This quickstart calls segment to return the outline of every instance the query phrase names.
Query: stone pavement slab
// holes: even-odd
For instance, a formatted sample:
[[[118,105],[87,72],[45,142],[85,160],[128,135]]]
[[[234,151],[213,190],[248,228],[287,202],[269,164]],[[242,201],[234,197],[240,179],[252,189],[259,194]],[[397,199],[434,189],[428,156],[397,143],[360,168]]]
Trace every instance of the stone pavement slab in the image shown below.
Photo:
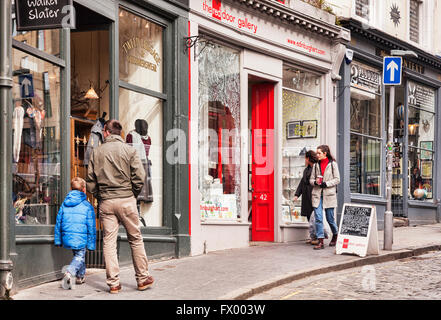
[[[325,241],[326,246],[324,250],[313,250],[311,245],[307,245],[302,242],[259,244],[246,248],[218,251],[198,256],[150,262],[150,271],[155,280],[153,287],[143,292],[137,291],[133,268],[131,265],[121,268],[120,276],[123,289],[119,294],[109,294],[105,279],[105,270],[95,269],[87,269],[86,283],[73,290],[63,290],[59,281],[44,284],[31,288],[21,290],[12,298],[16,300],[192,300],[245,299],[253,295],[287,282],[314,274],[318,274],[362,265],[382,262],[424,253],[428,250],[441,250],[441,223],[414,227],[402,227],[394,229],[393,251],[380,251],[379,255],[362,258],[354,255],[335,255],[335,249],[327,246],[329,240]],[[381,230],[378,234],[380,250],[383,247],[383,234]]]

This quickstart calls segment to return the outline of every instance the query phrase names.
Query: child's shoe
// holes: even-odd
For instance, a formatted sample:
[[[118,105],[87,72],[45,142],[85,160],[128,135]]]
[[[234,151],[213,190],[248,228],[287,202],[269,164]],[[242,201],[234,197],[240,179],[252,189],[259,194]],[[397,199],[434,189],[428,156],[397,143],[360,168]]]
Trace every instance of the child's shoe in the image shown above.
[[[81,277],[76,277],[76,284],[80,285],[84,283],[85,281],[85,276]]]
[[[75,281],[73,279],[72,275],[68,272],[67,271],[64,275],[62,282],[62,285],[63,289],[67,290],[71,289],[75,289]]]

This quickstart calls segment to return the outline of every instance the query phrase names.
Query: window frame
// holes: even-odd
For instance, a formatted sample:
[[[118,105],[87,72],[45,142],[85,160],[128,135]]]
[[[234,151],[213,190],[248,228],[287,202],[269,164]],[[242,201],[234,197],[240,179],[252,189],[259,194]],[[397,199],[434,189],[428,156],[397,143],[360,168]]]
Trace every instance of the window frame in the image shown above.
[[[385,160],[386,158],[384,152],[381,152],[384,148],[384,143],[387,138],[387,134],[385,130],[386,126],[385,105],[385,93],[386,91],[384,86],[380,80],[379,88],[380,92],[373,92],[360,87],[355,86],[352,82],[352,75],[350,75],[348,84],[349,90],[349,114],[351,107],[351,88],[373,94],[379,99],[380,107],[380,117],[381,115],[380,123],[381,127],[379,129],[380,136],[377,137],[356,132],[351,130],[349,125],[349,143],[353,134],[359,137],[371,139],[380,142],[380,166],[379,172],[380,184],[378,188],[379,190],[379,194],[372,194],[352,192],[349,184],[348,188],[350,196],[372,198],[384,198],[386,188],[385,187],[386,178],[384,174],[386,166]],[[361,58],[353,61],[362,65],[360,66],[367,66],[376,69],[376,72],[379,73],[380,79],[382,78],[381,70],[381,66],[370,63]],[[348,149],[346,155],[350,156],[350,149]],[[369,5],[373,5],[371,1]]]

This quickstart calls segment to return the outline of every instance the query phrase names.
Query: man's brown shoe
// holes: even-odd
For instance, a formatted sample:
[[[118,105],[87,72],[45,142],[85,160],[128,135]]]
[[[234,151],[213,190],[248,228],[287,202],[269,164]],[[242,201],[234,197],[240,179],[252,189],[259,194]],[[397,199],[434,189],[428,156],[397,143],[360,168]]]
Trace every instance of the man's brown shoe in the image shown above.
[[[121,292],[122,286],[119,284],[118,286],[110,287],[110,293],[113,294],[119,293],[120,290]]]
[[[154,280],[152,276],[148,276],[146,280],[138,285],[138,290],[143,291],[152,286],[154,282]]]

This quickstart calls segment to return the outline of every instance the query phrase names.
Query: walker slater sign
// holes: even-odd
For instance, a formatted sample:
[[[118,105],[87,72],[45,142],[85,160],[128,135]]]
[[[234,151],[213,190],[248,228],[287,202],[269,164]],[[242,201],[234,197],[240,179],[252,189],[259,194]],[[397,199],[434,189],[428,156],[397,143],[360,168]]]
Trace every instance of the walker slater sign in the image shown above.
[[[20,31],[62,28],[75,28],[75,12],[72,0],[16,0],[15,5],[17,21],[17,30]]]

